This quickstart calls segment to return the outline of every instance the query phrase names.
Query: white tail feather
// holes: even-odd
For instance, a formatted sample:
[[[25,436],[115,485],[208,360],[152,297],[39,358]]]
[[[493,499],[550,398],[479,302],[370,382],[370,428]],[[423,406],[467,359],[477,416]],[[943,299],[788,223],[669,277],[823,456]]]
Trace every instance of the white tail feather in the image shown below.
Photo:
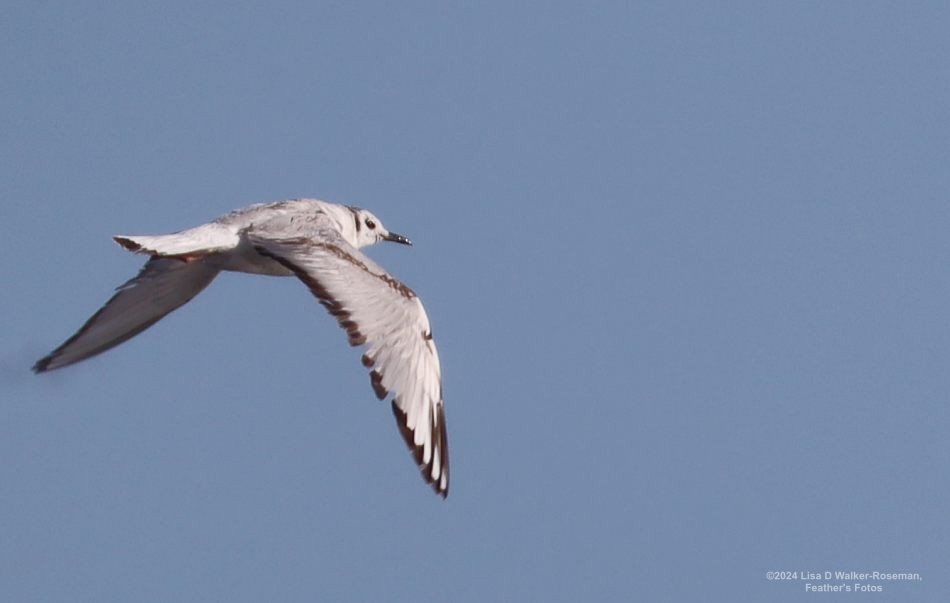
[[[239,241],[238,235],[227,228],[213,223],[167,235],[138,235],[132,236],[120,235],[113,237],[116,242],[126,249],[138,253],[144,253],[161,256],[177,256],[195,254],[200,254],[230,249],[236,246]]]

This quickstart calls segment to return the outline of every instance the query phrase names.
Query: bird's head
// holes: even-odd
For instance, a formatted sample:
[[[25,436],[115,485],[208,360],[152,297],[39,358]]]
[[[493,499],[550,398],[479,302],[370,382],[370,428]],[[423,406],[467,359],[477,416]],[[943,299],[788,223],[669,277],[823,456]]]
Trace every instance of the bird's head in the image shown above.
[[[413,245],[407,237],[389,231],[373,213],[362,208],[348,207],[352,215],[353,225],[352,230],[346,229],[352,236],[351,243],[358,248],[375,244],[381,241],[390,241],[408,245]]]

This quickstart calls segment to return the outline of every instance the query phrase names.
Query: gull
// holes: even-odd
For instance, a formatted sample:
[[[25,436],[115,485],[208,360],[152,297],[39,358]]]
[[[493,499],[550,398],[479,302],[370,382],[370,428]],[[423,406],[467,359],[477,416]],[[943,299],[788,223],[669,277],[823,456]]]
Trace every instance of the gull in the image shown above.
[[[104,352],[140,333],[202,291],[223,270],[275,276],[297,276],[346,332],[350,346],[365,346],[361,364],[369,370],[371,386],[380,401],[393,392],[391,404],[400,432],[427,482],[443,499],[448,495],[449,467],[440,364],[427,314],[417,294],[362,253],[359,249],[385,240],[411,246],[410,239],[387,230],[373,212],[360,208],[306,198],[254,205],[231,212],[208,223],[172,234],[153,236],[114,236],[116,242],[129,251],[150,256],[138,275],[116,289],[116,293],[74,335],[32,367],[36,374],[64,367]]]

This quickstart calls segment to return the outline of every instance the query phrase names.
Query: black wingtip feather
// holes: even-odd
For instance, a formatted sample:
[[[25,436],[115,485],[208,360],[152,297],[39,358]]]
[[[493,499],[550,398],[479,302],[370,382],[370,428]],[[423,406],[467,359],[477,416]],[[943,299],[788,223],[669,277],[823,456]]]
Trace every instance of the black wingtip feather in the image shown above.
[[[36,374],[42,373],[47,371],[50,363],[52,362],[53,358],[51,355],[49,355],[39,360],[32,366],[31,370]]]
[[[438,430],[430,423],[430,428],[434,437],[433,446],[433,454],[438,450],[440,455],[441,471],[439,478],[434,480],[431,476],[432,462],[423,463],[424,447],[415,445],[413,432],[408,426],[408,415],[398,407],[396,400],[392,400],[391,405],[400,432],[421,472],[422,477],[441,498],[446,499],[448,494],[449,486],[449,472],[447,434],[444,418],[440,422]],[[445,488],[441,487],[441,476],[445,476]],[[430,422],[435,419],[430,418]]]

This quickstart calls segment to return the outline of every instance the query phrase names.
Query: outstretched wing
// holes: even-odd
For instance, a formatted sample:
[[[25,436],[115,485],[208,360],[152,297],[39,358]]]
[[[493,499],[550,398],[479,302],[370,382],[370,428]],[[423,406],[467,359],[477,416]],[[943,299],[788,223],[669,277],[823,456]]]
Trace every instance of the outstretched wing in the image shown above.
[[[138,275],[118,288],[114,296],[98,311],[70,338],[50,354],[36,362],[32,369],[37,373],[60,368],[80,361],[105,351],[133,337],[191,299],[206,287],[220,270],[209,262],[154,257],[147,262]]]
[[[369,369],[372,387],[380,401],[393,391],[392,408],[401,432],[421,470],[423,477],[441,497],[447,496],[449,480],[447,439],[443,405],[440,364],[426,313],[421,302],[415,293],[341,238],[334,229],[321,229],[314,238],[275,239],[259,235],[247,234],[258,252],[277,261],[299,277],[347,332],[351,346],[365,345],[367,349],[362,358],[363,365]]]

